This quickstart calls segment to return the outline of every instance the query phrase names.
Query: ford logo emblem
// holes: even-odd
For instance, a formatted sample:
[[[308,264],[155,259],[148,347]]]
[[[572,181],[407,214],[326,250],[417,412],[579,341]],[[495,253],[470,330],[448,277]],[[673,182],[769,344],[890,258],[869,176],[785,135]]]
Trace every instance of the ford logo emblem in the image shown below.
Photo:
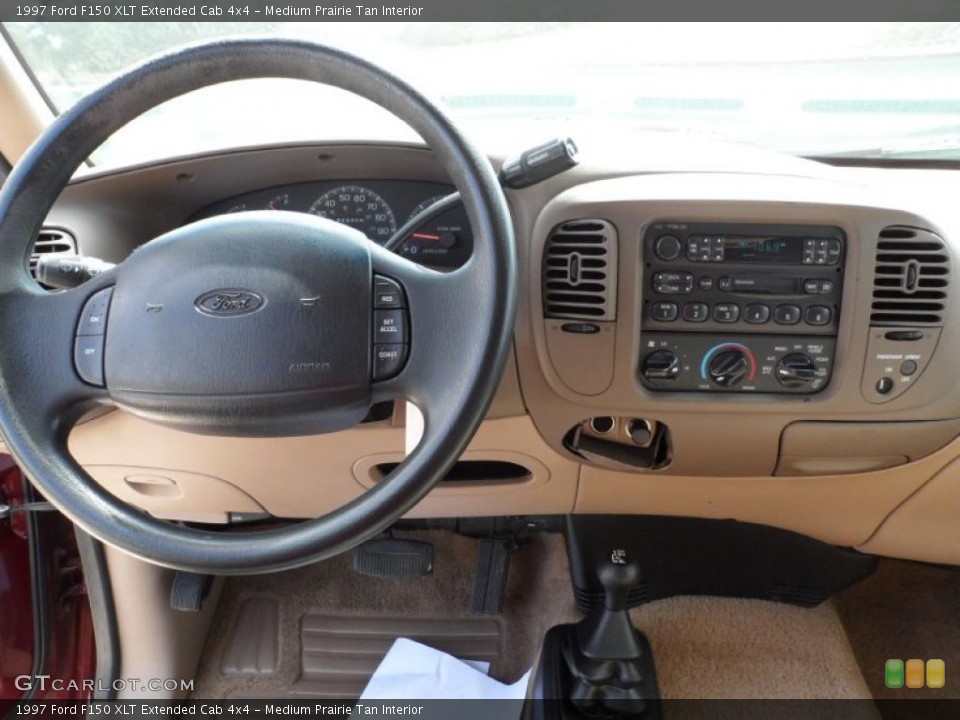
[[[250,291],[237,289],[219,289],[205,293],[196,299],[195,306],[201,313],[213,317],[232,317],[245,315],[253,313],[262,308],[265,302],[264,298],[256,293]]]

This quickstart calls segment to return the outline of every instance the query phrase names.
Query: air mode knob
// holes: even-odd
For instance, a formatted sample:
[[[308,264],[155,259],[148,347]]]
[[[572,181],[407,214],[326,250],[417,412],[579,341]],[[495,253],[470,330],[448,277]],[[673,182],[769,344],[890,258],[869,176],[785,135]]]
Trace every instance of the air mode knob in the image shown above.
[[[783,357],[779,362],[776,368],[776,378],[781,385],[787,388],[796,388],[809,385],[817,379],[817,367],[811,358],[801,353],[792,353]]]
[[[641,371],[646,379],[653,382],[670,382],[676,379],[680,371],[680,363],[679,359],[672,351],[666,350],[658,350],[646,356],[643,361]]]
[[[749,372],[749,361],[747,355],[741,350],[733,348],[718,352],[710,360],[708,371],[710,379],[718,386],[726,388],[738,386]]]

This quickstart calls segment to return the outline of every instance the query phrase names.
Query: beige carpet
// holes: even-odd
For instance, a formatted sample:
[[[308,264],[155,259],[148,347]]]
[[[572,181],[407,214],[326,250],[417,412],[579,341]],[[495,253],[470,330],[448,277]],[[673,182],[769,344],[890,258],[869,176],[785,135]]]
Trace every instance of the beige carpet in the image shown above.
[[[828,603],[809,609],[764,601],[705,597],[677,597],[651,603],[631,611],[632,623],[644,632],[651,642],[663,697],[673,699],[782,699],[869,699],[870,695],[835,609]]]
[[[410,579],[375,578],[354,573],[349,554],[305,569],[266,576],[227,579],[216,621],[198,671],[195,696],[206,698],[223,698],[238,694],[285,695],[300,676],[300,619],[311,613],[367,617],[468,618],[476,542],[447,532],[403,533],[404,538],[426,539],[435,542],[435,572],[429,577]],[[680,597],[652,603],[631,612],[634,624],[648,635],[653,647],[663,698],[870,698],[869,693],[833,605],[804,609],[769,602],[697,597]],[[513,556],[501,629],[503,649],[491,666],[492,675],[507,682],[517,679],[534,663],[547,628],[576,618],[563,541],[560,535],[541,535]],[[279,605],[279,663],[276,673],[264,675],[225,673],[221,664],[242,605],[254,596],[271,599]]]

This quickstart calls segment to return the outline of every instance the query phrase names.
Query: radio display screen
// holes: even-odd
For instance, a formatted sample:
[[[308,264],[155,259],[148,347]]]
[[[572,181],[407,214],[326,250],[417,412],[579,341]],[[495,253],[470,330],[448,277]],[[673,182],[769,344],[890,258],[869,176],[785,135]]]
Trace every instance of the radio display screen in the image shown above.
[[[728,236],[723,238],[723,257],[725,261],[734,262],[746,262],[796,264],[802,261],[804,243],[801,237],[766,237]]]

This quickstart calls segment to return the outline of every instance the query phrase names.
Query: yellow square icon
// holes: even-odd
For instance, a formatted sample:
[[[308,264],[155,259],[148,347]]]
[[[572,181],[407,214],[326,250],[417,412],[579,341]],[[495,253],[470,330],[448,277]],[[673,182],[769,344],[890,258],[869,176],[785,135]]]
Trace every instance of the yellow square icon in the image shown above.
[[[905,683],[908,688],[922,688],[924,684],[925,665],[923,660],[919,659],[908,659],[905,664]]]
[[[926,685],[930,688],[943,688],[945,684],[945,662],[941,659],[932,659],[927,661],[926,666]]]

